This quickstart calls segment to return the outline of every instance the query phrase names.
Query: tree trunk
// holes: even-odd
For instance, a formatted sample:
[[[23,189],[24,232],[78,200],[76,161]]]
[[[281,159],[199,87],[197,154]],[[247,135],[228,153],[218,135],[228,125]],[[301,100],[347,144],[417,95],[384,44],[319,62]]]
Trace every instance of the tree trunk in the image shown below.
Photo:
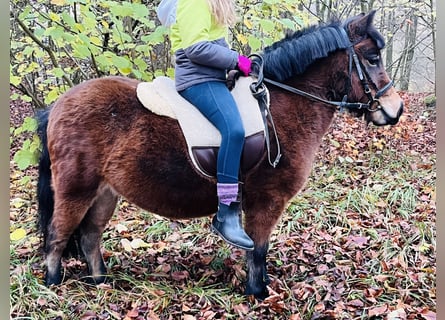
[[[436,30],[435,28],[436,24],[435,9],[434,0],[430,0],[430,5],[431,11],[430,16],[431,22],[430,20],[431,26],[431,30],[432,30],[431,34],[432,40],[432,50],[433,60],[437,67],[436,52]],[[434,81],[434,91],[437,92],[436,89],[436,81]],[[437,68],[434,69],[437,70]]]
[[[403,61],[401,66],[400,85],[400,89],[405,91],[409,89],[410,76],[412,67],[416,42],[416,37],[418,21],[418,16],[416,15],[414,10],[412,10],[406,23],[405,36],[405,49],[403,53]]]
[[[393,46],[394,48],[393,42],[394,30],[395,32],[394,23],[395,16],[393,10],[388,10],[385,21],[387,23],[385,23],[387,27],[386,46],[385,53],[386,57],[385,58],[385,62],[386,70],[390,78],[394,77],[393,76],[393,66],[392,68],[393,60]]]
[[[374,4],[374,0],[361,0],[360,3],[360,8],[362,13],[367,13],[373,8]]]

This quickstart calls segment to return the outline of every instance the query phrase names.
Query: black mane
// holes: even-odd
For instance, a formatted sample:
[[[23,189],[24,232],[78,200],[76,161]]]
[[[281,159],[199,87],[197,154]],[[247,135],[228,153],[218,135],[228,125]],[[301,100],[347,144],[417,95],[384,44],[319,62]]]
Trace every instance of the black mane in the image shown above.
[[[302,30],[286,35],[285,38],[267,47],[263,50],[262,55],[264,62],[264,76],[271,79],[279,81],[283,81],[304,72],[309,65],[321,58],[326,57],[332,52],[341,49],[346,49],[351,45],[350,41],[343,27],[340,22],[334,22],[328,25],[311,26]]]

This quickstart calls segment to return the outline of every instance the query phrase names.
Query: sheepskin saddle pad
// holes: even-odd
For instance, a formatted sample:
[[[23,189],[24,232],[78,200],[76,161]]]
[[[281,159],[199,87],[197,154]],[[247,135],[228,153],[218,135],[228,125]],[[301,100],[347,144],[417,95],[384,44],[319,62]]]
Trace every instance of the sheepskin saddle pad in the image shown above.
[[[168,77],[161,76],[150,82],[140,82],[137,88],[137,94],[138,98],[145,108],[156,114],[169,117],[177,120],[182,130],[187,143],[189,154],[193,164],[199,172],[209,177],[216,177],[216,166],[217,156],[222,137],[219,132],[202,114],[199,110],[186,100],[176,91],[174,80]],[[249,86],[255,79],[251,77],[240,77],[231,91],[240,111],[245,130],[246,137],[241,162],[241,170],[245,172],[254,167],[265,153],[265,128],[258,102],[252,95]]]

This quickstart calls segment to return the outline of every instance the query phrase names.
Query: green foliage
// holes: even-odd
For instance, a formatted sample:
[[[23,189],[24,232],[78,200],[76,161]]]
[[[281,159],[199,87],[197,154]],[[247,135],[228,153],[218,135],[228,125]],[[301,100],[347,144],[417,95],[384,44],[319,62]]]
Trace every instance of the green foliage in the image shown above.
[[[26,117],[23,122],[21,126],[12,131],[13,136],[17,136],[22,135],[28,133],[32,133],[31,137],[24,140],[21,150],[18,150],[15,154],[13,159],[16,164],[21,171],[27,168],[32,165],[36,165],[38,161],[38,157],[40,150],[40,140],[35,132],[37,128],[37,123],[35,119],[31,117]]]
[[[233,47],[242,52],[248,54],[259,51],[263,48],[282,38],[286,30],[297,30],[309,23],[309,15],[297,7],[302,3],[298,0],[269,0],[253,3],[249,0],[241,0],[239,6],[242,10],[240,23],[233,29],[234,39]]]
[[[26,132],[32,132],[36,131],[37,127],[37,122],[35,118],[30,117],[26,117],[23,122],[21,126],[17,127],[14,131],[14,135],[18,135],[23,133]]]
[[[23,170],[27,168],[32,165],[36,165],[38,161],[38,153],[40,142],[37,136],[33,135],[33,139],[27,139],[23,144],[22,149],[16,152],[13,159],[20,169]]]
[[[54,102],[59,95],[75,84],[88,79],[105,75],[123,75],[149,81],[156,75],[161,74],[173,76],[173,67],[168,40],[168,31],[157,22],[155,10],[159,1],[145,1],[125,2],[105,0],[94,1],[88,0],[55,0],[50,2],[39,0],[27,3],[17,0],[12,0],[11,4],[14,14],[11,23],[11,62],[10,83],[21,90],[39,108]],[[253,4],[248,0],[239,3],[241,20],[233,30],[234,48],[247,52],[255,52],[281,38],[285,29],[296,29],[308,23],[307,15],[297,8],[301,1],[289,0],[283,1],[269,0]]]
[[[424,101],[426,106],[429,107],[435,107],[436,105],[436,96],[434,95],[430,95],[426,97],[425,97]]]
[[[33,99],[38,108],[52,103],[64,92],[75,84],[88,79],[105,75],[123,75],[150,81],[159,68],[166,74],[170,74],[171,63],[167,41],[167,31],[156,23],[154,9],[158,1],[145,4],[140,2],[123,2],[103,0],[98,1],[84,0],[58,0],[50,2],[39,0],[25,4],[21,1],[15,0],[10,3],[16,13],[11,24],[11,84]]]

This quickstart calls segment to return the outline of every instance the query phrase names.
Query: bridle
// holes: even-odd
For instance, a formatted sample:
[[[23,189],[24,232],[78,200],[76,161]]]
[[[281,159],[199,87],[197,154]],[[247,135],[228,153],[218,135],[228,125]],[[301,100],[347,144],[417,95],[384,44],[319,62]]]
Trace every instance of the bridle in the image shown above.
[[[374,112],[380,110],[386,115],[388,115],[381,104],[379,98],[385,94],[393,85],[393,80],[389,81],[384,87],[377,89],[377,86],[373,83],[371,78],[355,52],[354,46],[360,42],[352,43],[347,47],[349,58],[349,77],[348,87],[342,101],[335,101],[327,100],[283,83],[270,79],[264,77],[263,72],[263,59],[261,55],[257,54],[253,54],[248,57],[252,58],[252,64],[257,67],[255,76],[258,80],[251,83],[250,88],[253,96],[258,100],[265,127],[266,143],[269,163],[275,168],[278,164],[282,155],[278,137],[269,107],[269,100],[268,91],[264,84],[266,82],[276,86],[285,90],[324,104],[335,106],[337,110],[342,110],[345,108],[353,110],[366,110],[369,112]],[[354,102],[348,102],[348,94],[352,86],[352,79],[353,65],[356,70],[364,91],[368,99],[368,103]],[[271,125],[276,142],[276,156],[274,160],[271,159],[271,152],[269,132],[267,122]],[[373,97],[369,84],[370,81],[377,90]],[[342,34],[350,41],[349,37],[345,29],[341,28]]]
[[[368,101],[365,105],[365,109],[370,112],[374,112],[378,110],[384,111],[379,99],[382,96],[393,86],[393,80],[391,80],[383,87],[378,90],[375,84],[377,91],[374,97],[369,86],[369,81],[373,82],[372,81],[370,76],[366,71],[366,69],[358,58],[358,57],[354,49],[354,45],[350,44],[352,45],[348,48],[349,58],[349,79],[351,82],[352,67],[354,61],[356,69],[364,91],[368,98]],[[348,99],[346,94],[344,99]],[[350,108],[348,105],[344,107]]]
[[[386,114],[386,113],[380,102],[379,98],[385,94],[393,85],[393,80],[389,81],[385,86],[377,90],[377,91],[373,97],[369,84],[372,80],[365,68],[359,59],[353,47],[360,42],[350,43],[350,46],[347,48],[349,57],[349,83],[347,92],[341,101],[337,101],[327,100],[283,83],[270,79],[264,77],[263,72],[263,59],[261,55],[257,54],[249,55],[253,58],[253,62],[257,67],[257,81],[253,82],[250,87],[253,94],[260,92],[265,90],[263,82],[269,83],[285,90],[328,105],[335,106],[337,110],[342,110],[343,108],[359,110],[364,109],[370,112],[374,112],[380,110]],[[351,83],[352,79],[353,65],[356,70],[364,91],[364,92],[368,98],[368,103],[354,102],[348,102],[348,93],[352,87]],[[341,29],[345,37],[349,38],[345,30]],[[374,84],[376,88],[378,87]]]

